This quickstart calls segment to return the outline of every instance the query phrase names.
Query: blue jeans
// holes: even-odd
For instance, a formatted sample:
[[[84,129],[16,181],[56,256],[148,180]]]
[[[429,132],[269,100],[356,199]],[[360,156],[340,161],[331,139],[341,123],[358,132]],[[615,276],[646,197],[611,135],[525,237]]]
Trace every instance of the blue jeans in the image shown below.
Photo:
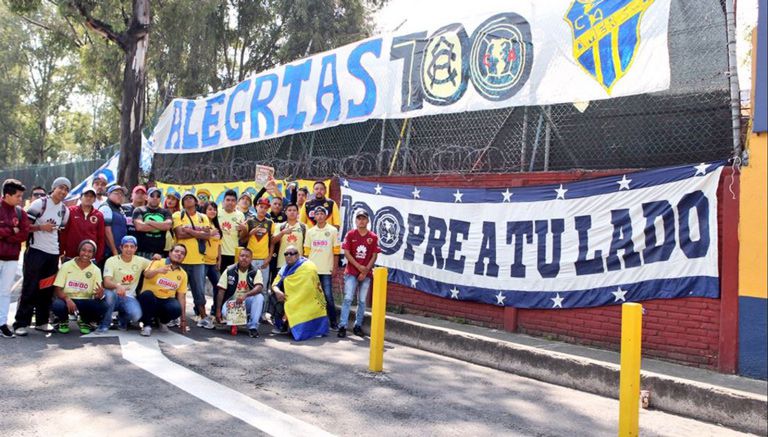
[[[357,276],[351,275],[345,273],[344,278],[344,298],[341,313],[341,318],[339,322],[339,327],[346,328],[349,316],[350,308],[357,291],[358,304],[355,319],[355,326],[362,327],[364,319],[368,292],[371,284],[371,278],[367,277],[362,281],[358,281]]]
[[[264,295],[260,293],[256,295],[248,297],[245,299],[244,303],[248,317],[247,325],[248,329],[258,329],[260,320],[264,306]],[[228,310],[226,302],[222,306],[222,317],[225,318]]]
[[[81,320],[87,323],[102,321],[108,309],[105,299],[73,299]],[[65,301],[55,297],[51,306],[52,311],[59,322],[64,322],[68,321],[68,309]]]
[[[188,277],[189,287],[192,294],[194,305],[194,311],[196,315],[199,315],[199,309],[205,307],[206,301],[204,292],[205,288],[205,283],[206,265],[202,264],[182,264],[182,267],[187,274]]]
[[[332,274],[319,274],[318,276],[325,295],[327,313],[330,323],[332,327],[338,325],[337,314],[333,295],[332,282]]]
[[[107,303],[108,309],[99,327],[101,329],[108,329],[111,323],[112,315],[114,311],[118,311],[118,326],[122,329],[126,329],[129,323],[136,323],[142,318],[142,311],[139,302],[134,298],[130,296],[119,296],[112,290],[105,290],[105,302]]]
[[[205,277],[211,282],[212,286],[212,302],[210,314],[215,316],[216,312],[216,301],[217,285],[219,281],[220,277],[220,273],[215,264],[204,264]]]
[[[158,298],[150,291],[144,291],[139,295],[138,300],[141,306],[142,312],[142,321],[146,327],[150,325],[155,317],[159,323],[165,324],[181,316],[182,310],[180,303],[176,298],[170,298],[162,299]]]
[[[253,268],[260,270],[262,274],[263,280],[263,287],[265,290],[269,289],[270,269],[270,265],[269,260],[261,259],[258,260],[254,259],[251,263]]]

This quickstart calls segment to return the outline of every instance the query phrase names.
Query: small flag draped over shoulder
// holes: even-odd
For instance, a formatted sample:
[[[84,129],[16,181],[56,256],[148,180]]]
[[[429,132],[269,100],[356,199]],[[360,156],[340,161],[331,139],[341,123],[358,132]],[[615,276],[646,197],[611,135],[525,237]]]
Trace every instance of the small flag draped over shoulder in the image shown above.
[[[327,315],[325,298],[319,281],[316,265],[304,257],[291,266],[285,265],[280,271],[276,279],[278,288],[284,290],[286,297],[284,309],[290,325],[292,335],[296,341],[300,341],[319,336],[326,336],[329,330],[329,321]]]

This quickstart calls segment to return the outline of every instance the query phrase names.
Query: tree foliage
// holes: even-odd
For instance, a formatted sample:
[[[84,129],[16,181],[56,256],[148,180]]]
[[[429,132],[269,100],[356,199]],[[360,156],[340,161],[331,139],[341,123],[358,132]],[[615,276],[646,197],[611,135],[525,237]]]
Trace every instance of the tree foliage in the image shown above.
[[[125,56],[121,36],[130,30],[133,0],[2,0],[5,7],[0,6],[0,44],[8,48],[0,52],[0,164],[7,165],[16,162],[45,162],[62,154],[88,157],[97,151],[120,140],[121,103],[123,95]],[[386,0],[150,0],[152,16],[147,57],[144,116],[146,130],[151,130],[152,124],[173,97],[193,97],[231,86],[260,71],[367,37],[372,29],[370,15]]]

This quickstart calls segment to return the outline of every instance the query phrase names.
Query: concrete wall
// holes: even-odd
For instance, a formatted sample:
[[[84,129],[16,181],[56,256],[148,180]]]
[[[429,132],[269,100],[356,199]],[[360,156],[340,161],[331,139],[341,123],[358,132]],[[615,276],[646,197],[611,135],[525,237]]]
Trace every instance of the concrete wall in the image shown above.
[[[721,237],[719,243],[721,258],[721,299],[690,298],[653,300],[642,302],[647,311],[644,321],[643,352],[646,356],[655,357],[700,367],[715,369],[728,373],[736,373],[737,342],[738,256],[737,225],[738,221],[738,197],[734,198],[730,191],[739,194],[739,175],[731,179],[731,169],[725,169],[720,185],[718,217]],[[558,310],[526,310],[469,302],[459,302],[434,296],[396,284],[390,284],[388,291],[388,305],[409,312],[440,316],[469,323],[537,335],[558,338],[566,341],[619,350],[620,306]],[[481,186],[491,188],[500,188],[564,182],[625,173],[621,170],[593,172],[578,171],[566,172],[503,174],[420,176],[398,176],[370,179],[384,183],[396,183],[443,187]]]

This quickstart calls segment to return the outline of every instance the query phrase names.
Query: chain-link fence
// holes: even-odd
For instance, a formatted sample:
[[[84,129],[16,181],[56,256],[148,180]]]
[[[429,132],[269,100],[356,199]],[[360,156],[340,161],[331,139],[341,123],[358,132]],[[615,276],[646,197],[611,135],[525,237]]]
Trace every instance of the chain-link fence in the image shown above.
[[[722,159],[731,156],[733,152],[726,23],[724,8],[719,0],[672,0],[668,35],[671,73],[671,88],[664,92],[594,101],[582,112],[571,104],[524,107],[420,117],[408,120],[375,120],[278,138],[205,153],[181,155],[155,155],[153,178],[174,183],[237,180],[252,177],[256,164],[272,165],[282,177],[370,176],[392,174],[420,174],[506,172],[579,169],[640,168]]]
[[[95,158],[64,163],[44,164],[4,169],[0,170],[0,182],[10,178],[19,179],[30,191],[33,186],[40,186],[49,189],[52,182],[58,177],[63,176],[68,178],[75,185],[89,176],[108,160],[120,146],[118,145],[112,145],[94,153]]]

